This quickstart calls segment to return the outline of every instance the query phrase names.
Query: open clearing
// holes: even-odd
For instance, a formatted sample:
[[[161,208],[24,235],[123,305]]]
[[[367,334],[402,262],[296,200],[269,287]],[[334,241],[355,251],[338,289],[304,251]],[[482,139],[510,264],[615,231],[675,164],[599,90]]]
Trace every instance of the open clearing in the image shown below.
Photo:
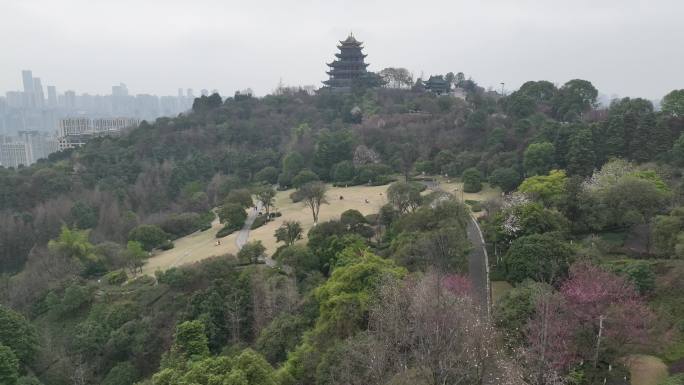
[[[667,365],[658,357],[647,355],[632,355],[625,359],[630,372],[632,385],[656,385],[666,378],[668,375]]]
[[[174,241],[175,247],[170,250],[160,252],[149,259],[143,268],[143,274],[154,275],[154,271],[167,269],[185,264],[192,263],[214,256],[237,253],[238,249],[236,245],[238,231],[221,239],[221,246],[215,246],[216,239],[215,234],[223,227],[216,219],[212,224],[212,228],[203,232],[197,232],[178,239]],[[380,207],[386,203],[386,192],[389,185],[377,186],[329,187],[326,196],[329,204],[322,205],[319,215],[319,222],[338,219],[342,212],[351,209],[355,209],[366,215],[379,212]],[[276,229],[285,221],[299,221],[303,228],[305,238],[308,231],[313,225],[312,211],[301,202],[293,203],[289,195],[295,190],[278,191],[275,200],[275,211],[279,211],[282,215],[263,226],[250,232],[248,241],[260,240],[266,248],[266,252],[271,255],[275,252],[278,246],[274,235]]]

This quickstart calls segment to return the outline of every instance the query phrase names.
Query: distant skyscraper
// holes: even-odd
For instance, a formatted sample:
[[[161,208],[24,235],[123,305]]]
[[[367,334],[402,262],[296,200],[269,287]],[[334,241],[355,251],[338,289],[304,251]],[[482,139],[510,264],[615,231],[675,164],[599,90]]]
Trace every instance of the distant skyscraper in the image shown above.
[[[56,87],[54,86],[47,86],[48,98],[48,106],[52,107],[56,107],[57,105],[57,96]]]
[[[65,107],[73,109],[76,107],[76,96],[75,91],[67,90],[64,94],[65,103]]]
[[[33,78],[33,84],[34,102],[36,107],[42,107],[44,103],[44,94],[41,79],[39,78]]]
[[[183,90],[182,88],[178,88],[178,98],[182,98],[184,97]]]
[[[193,91],[193,89],[192,88],[188,88],[186,91],[186,94],[188,98],[194,98]]]
[[[22,73],[24,92],[29,93],[33,92],[34,89],[32,71],[30,70],[23,70]]]
[[[112,86],[112,96],[119,97],[124,96],[128,96],[128,91],[127,86],[123,83],[121,83],[117,86]]]

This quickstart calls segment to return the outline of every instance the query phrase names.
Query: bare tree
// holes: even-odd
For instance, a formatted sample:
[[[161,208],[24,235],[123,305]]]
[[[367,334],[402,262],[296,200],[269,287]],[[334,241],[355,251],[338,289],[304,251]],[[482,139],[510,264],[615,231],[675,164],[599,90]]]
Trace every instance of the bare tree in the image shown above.
[[[318,222],[320,208],[322,204],[328,204],[326,197],[326,192],[327,188],[323,182],[311,182],[301,186],[297,193],[303,198],[305,206],[311,208],[314,224],[315,226]]]
[[[333,384],[474,384],[493,383],[509,385],[523,384],[522,372],[519,367],[505,357],[497,345],[496,331],[480,316],[480,311],[468,296],[445,290],[443,295],[435,296],[435,286],[443,285],[437,274],[429,273],[422,278],[413,278],[403,281],[388,280],[380,287],[377,300],[370,310],[369,319],[369,330],[348,341],[341,349],[338,359],[327,370]]]

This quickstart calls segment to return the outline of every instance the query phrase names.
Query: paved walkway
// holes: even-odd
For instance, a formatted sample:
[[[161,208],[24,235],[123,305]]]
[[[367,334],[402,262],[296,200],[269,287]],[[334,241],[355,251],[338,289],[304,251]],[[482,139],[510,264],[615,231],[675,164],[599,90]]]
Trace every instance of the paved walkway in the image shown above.
[[[251,229],[251,227],[263,206],[259,200],[256,206],[256,210],[250,210],[247,218],[244,224],[242,229],[239,231],[235,242],[239,251],[246,244],[249,238],[249,234]]]
[[[488,258],[485,243],[480,229],[475,218],[471,216],[467,228],[467,236],[471,243],[472,247],[469,257],[469,275],[473,288],[474,298],[480,305],[489,319],[491,309]]]

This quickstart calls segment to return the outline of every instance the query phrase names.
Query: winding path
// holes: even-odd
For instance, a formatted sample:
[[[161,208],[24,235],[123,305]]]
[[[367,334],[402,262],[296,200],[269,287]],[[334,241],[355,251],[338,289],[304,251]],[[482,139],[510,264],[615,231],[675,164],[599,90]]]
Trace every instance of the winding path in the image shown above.
[[[249,238],[249,234],[252,226],[259,213],[262,208],[262,202],[258,201],[255,209],[251,209],[246,219],[242,229],[238,233],[235,242],[239,251],[246,244]]]
[[[471,243],[472,247],[468,257],[469,277],[473,286],[474,299],[481,305],[484,314],[489,320],[491,313],[491,291],[489,277],[489,272],[488,257],[483,235],[475,217],[471,215],[466,230],[468,239]],[[434,191],[444,191],[437,182],[429,181],[423,181],[427,188]]]

